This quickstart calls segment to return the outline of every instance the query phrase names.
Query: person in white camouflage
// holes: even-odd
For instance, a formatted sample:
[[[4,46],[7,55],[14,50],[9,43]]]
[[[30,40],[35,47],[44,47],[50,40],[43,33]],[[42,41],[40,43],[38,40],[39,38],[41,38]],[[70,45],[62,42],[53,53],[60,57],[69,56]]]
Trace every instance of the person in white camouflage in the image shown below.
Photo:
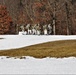
[[[47,32],[47,25],[44,25],[43,28],[44,35],[45,35],[49,34]]]
[[[35,28],[36,30],[36,34],[39,35],[40,35],[40,24],[37,24]]]
[[[32,34],[35,35],[36,35],[36,24],[34,25],[32,25]]]
[[[26,27],[28,36],[29,34],[33,34],[32,33],[31,27],[32,28],[30,24],[27,24]]]
[[[22,24],[20,27],[22,32],[26,31],[24,30],[24,26]]]
[[[48,29],[47,27],[48,31],[48,35],[50,35],[52,32],[52,25],[50,24],[48,24]]]

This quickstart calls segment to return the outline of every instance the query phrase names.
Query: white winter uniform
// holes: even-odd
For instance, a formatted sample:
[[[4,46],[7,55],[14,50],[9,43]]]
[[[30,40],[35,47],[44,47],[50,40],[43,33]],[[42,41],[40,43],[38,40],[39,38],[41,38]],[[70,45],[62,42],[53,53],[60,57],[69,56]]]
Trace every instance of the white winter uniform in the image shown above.
[[[47,29],[44,29],[44,35],[47,35]]]
[[[32,34],[32,30],[28,29],[28,34]]]
[[[47,29],[47,25],[45,25],[43,26],[44,34],[45,35],[47,35],[48,34]]]
[[[48,27],[49,31],[49,34],[53,33],[52,32],[52,27],[49,23]]]
[[[36,29],[32,29],[32,33],[33,35],[36,34]]]

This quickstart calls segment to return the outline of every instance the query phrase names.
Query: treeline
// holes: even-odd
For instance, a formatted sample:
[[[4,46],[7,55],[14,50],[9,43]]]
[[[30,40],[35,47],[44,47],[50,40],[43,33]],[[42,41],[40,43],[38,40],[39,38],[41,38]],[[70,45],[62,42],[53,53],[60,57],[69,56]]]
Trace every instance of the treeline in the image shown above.
[[[37,24],[44,25],[51,24],[53,28],[53,34],[58,35],[76,35],[76,7],[75,9],[76,5],[76,0],[0,0],[0,4],[5,6],[7,7],[7,11],[9,11],[9,14],[12,19],[13,25],[11,27],[13,26],[13,29],[10,31],[14,31],[17,32],[17,24],[18,26],[18,27],[22,25],[33,24],[31,25]]]

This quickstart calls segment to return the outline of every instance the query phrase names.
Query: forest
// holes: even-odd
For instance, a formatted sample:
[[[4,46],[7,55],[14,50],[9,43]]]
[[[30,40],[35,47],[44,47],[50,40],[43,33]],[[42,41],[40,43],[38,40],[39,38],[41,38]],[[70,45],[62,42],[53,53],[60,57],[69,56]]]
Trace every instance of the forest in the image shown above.
[[[76,0],[0,0],[0,34],[17,34],[19,32],[20,28],[21,25],[26,26],[27,24],[31,24],[33,26],[36,24],[40,24],[41,27],[45,25],[51,24],[52,28],[52,35],[76,35]]]

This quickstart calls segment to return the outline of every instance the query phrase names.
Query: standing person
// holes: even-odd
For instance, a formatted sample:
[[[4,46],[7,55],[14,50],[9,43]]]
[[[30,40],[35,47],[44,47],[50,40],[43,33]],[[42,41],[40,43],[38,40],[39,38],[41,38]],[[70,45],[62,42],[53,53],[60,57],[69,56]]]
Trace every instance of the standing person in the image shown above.
[[[44,35],[45,35],[49,34],[47,32],[47,25],[44,25],[43,27]]]
[[[31,25],[29,24],[26,25],[27,33],[28,35],[32,33],[31,29]]]
[[[22,32],[24,32],[24,26],[22,24],[20,27]]]
[[[36,24],[32,26],[32,34],[35,35],[36,35],[36,27],[35,29],[36,25]]]
[[[38,23],[36,27],[37,35],[40,35],[40,25]]]
[[[49,36],[52,32],[52,28],[51,24],[48,24],[48,34]]]
[[[29,33],[31,36],[32,32],[32,25],[30,23],[29,29]]]

